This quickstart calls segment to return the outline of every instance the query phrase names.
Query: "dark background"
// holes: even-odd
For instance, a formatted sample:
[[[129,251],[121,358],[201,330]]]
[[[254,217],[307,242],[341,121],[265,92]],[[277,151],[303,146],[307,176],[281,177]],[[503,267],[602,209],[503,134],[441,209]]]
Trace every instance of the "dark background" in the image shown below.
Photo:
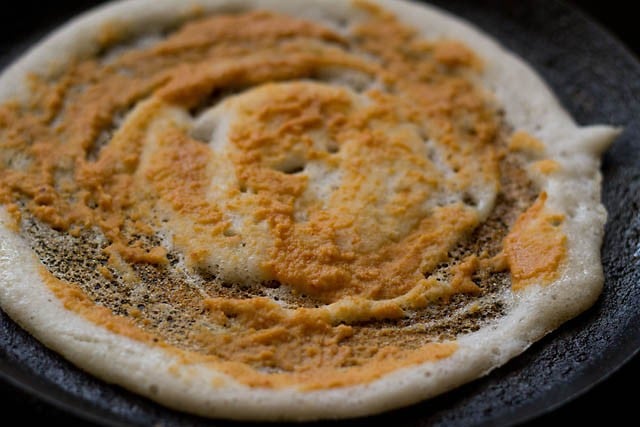
[[[596,385],[589,391],[557,409],[525,424],[526,427],[543,425],[596,423],[610,423],[616,425],[638,425],[637,418],[640,403],[636,403],[640,377],[640,356],[636,355],[628,363],[602,383]],[[29,0],[11,1],[11,6],[3,2],[3,10],[0,16],[0,40],[12,40],[14,34],[19,34],[31,28],[54,28],[60,21],[60,15],[56,10],[61,2],[73,8],[81,10],[98,2],[89,0],[69,0],[58,2],[48,2]],[[9,417],[15,416],[20,424],[85,425],[89,424],[74,416],[59,410],[55,407],[37,399],[25,392],[7,383],[0,381],[0,424],[5,425]],[[612,0],[605,2],[596,2],[572,1],[568,2],[581,9],[592,18],[605,27],[627,46],[637,57],[640,52],[640,35],[637,16],[627,9],[634,3]],[[24,45],[19,44],[9,47],[3,47],[0,54],[17,52],[23,49]]]

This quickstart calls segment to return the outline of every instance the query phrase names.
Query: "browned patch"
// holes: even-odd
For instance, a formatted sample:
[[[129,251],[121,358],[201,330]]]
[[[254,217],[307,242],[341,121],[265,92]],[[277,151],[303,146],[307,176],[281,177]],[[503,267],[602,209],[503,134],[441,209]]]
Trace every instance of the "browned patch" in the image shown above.
[[[533,136],[525,132],[521,131],[516,131],[518,132],[514,132],[510,139],[508,146],[510,150],[515,151],[520,151],[532,154],[537,155],[544,153],[545,146],[542,142]]]
[[[533,169],[544,175],[550,175],[560,170],[561,166],[557,161],[550,159],[543,159],[532,164]]]
[[[566,257],[566,237],[560,229],[565,216],[546,211],[544,207],[547,196],[543,191],[535,203],[524,213],[519,217],[506,239],[504,249],[512,276],[514,289],[521,289],[531,283],[545,284],[550,283],[558,277],[559,269]]]

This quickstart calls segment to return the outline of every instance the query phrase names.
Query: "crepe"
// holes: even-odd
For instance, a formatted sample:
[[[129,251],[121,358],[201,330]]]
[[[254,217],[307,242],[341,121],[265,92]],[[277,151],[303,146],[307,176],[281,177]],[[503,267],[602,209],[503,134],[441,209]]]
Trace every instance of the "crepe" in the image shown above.
[[[88,372],[168,406],[204,416],[248,420],[308,420],[369,415],[424,400],[486,374],[595,302],[604,281],[599,253],[606,213],[600,202],[599,156],[618,132],[609,126],[578,127],[531,68],[473,27],[432,7],[400,1],[204,1],[130,0],[109,4],[74,20],[27,53],[0,76],[0,201],[3,206],[0,234],[0,305],[10,316],[42,342]]]

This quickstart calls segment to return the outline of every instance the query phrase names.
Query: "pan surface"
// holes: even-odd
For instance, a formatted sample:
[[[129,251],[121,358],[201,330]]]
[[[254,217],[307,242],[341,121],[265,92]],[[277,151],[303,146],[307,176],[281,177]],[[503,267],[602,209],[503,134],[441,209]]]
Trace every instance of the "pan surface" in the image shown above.
[[[435,0],[431,2],[471,21],[532,64],[551,86],[567,109],[580,124],[604,123],[624,126],[624,131],[603,159],[603,201],[610,213],[602,252],[606,278],[604,292],[594,307],[537,343],[521,356],[483,378],[430,401],[371,418],[318,424],[323,425],[466,426],[511,425],[534,419],[550,421],[569,415],[575,421],[581,420],[579,412],[595,414],[590,406],[622,385],[635,384],[625,376],[640,373],[640,359],[636,354],[640,347],[640,124],[636,118],[640,116],[640,63],[623,45],[570,4],[547,0],[510,1],[506,0]],[[234,426],[238,423],[206,420],[172,411],[117,387],[106,384],[84,373],[41,345],[0,311],[0,398],[4,416],[15,415],[36,421],[71,424],[84,423],[127,425]],[[101,2],[88,0],[68,0],[64,2],[42,2],[23,0],[18,7],[3,15],[0,31],[0,70],[33,43],[77,13]],[[630,359],[625,368],[581,398],[570,401],[600,383]]]

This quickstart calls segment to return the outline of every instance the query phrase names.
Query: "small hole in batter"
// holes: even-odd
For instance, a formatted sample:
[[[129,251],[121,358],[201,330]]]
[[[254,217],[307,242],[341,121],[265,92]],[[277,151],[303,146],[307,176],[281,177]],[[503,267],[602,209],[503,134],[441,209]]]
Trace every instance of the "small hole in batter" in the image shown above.
[[[283,168],[280,172],[291,175],[300,173],[304,171],[305,167],[304,165],[295,165],[297,166],[292,166],[287,168]]]
[[[237,235],[238,234],[235,230],[231,228],[228,228],[223,231],[223,235],[227,237],[232,237]]]
[[[462,198],[463,203],[471,207],[475,207],[474,208],[478,206],[478,203],[476,199],[471,195],[467,193],[465,195],[464,193],[463,200]]]
[[[349,25],[349,21],[346,17],[342,16],[334,16],[332,17],[327,17],[328,20],[332,21],[336,28],[340,30],[346,30]]]
[[[263,286],[267,288],[275,289],[280,287],[281,285],[280,281],[272,280],[271,281],[267,281],[263,282]]]
[[[328,143],[326,149],[328,153],[333,154],[337,153],[339,151],[339,147],[338,144],[332,141]]]

